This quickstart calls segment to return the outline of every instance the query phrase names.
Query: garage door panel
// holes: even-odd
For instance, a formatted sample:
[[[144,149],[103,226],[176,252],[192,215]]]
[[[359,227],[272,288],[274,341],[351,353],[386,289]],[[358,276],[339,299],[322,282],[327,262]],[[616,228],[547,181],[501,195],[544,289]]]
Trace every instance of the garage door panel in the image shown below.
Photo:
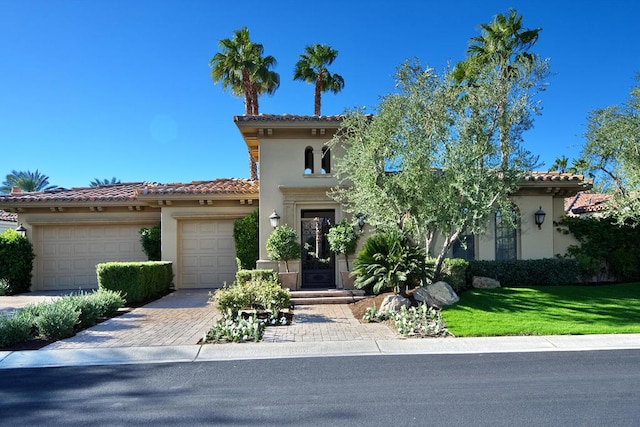
[[[92,225],[70,226],[38,226],[34,228],[34,248],[36,252],[36,267],[34,273],[34,289],[71,289],[81,287],[97,287],[96,264],[104,262],[117,261],[145,261],[147,258],[142,249],[139,239],[139,229],[148,225],[144,224],[129,224],[125,225]]]
[[[178,276],[178,285],[183,288],[192,287],[221,287],[225,282],[230,283],[234,280],[236,271],[235,254],[235,248],[233,242],[233,220],[185,220],[179,222],[180,238],[180,262]]]

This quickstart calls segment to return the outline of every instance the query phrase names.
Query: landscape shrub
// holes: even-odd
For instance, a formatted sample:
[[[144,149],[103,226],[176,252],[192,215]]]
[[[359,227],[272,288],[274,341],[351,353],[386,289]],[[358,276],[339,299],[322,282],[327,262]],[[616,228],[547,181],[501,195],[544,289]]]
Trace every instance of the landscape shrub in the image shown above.
[[[418,286],[427,278],[426,254],[422,248],[409,244],[399,232],[382,232],[369,237],[354,261],[352,273],[357,277],[354,283],[356,288],[363,289],[367,292],[377,294],[390,290],[399,293],[409,288]]]
[[[283,289],[277,281],[277,277],[270,276],[270,280],[260,279],[255,279],[247,281],[238,281],[230,286],[226,286],[212,294],[209,299],[214,301],[218,310],[227,318],[236,318],[242,309],[268,310],[273,313],[277,313],[289,308],[290,304],[290,294],[287,289]]]
[[[215,323],[204,337],[204,342],[234,342],[261,341],[266,327],[265,323],[259,320],[255,314],[246,319],[242,318],[227,318]]]
[[[459,293],[468,287],[470,282],[470,268],[469,261],[457,258],[444,258],[439,277],[433,279],[435,281],[440,280],[449,284],[455,292]],[[428,260],[427,264],[432,270],[435,265],[435,260]]]
[[[278,273],[273,270],[269,269],[255,269],[251,270],[243,269],[236,272],[235,279],[235,283],[243,283],[256,280],[278,282]]]
[[[236,251],[236,257],[238,261],[238,269],[254,269],[259,258],[259,210],[255,209],[250,215],[234,221],[233,235]]]
[[[0,314],[0,347],[7,347],[26,341],[30,338],[33,323],[31,317],[19,315],[17,311],[11,315],[7,316]]]
[[[44,338],[55,340],[65,339],[74,335],[75,331],[75,326],[79,323],[80,311],[72,300],[67,298],[61,298],[48,303],[41,304],[38,309],[38,315],[35,319],[38,334]]]
[[[576,260],[568,258],[545,258],[547,259],[524,260],[484,261],[470,261],[470,275],[488,277],[498,280],[502,287],[558,286],[579,284],[580,269]]]
[[[144,227],[139,230],[141,236],[140,240],[143,250],[147,256],[149,261],[161,261],[161,224],[159,223],[152,227]]]
[[[125,306],[125,300],[119,292],[101,288],[89,295],[89,296],[98,308],[100,317],[113,317],[119,309]]]
[[[580,244],[570,246],[567,251],[567,255],[576,259],[581,269],[581,275],[585,281],[601,281],[609,277],[622,282],[640,281],[640,246],[638,242],[640,238],[640,227],[634,227],[630,224],[619,224],[614,218],[582,217],[565,217],[560,221],[558,230],[567,234],[572,233]]]
[[[84,292],[77,295],[68,295],[61,298],[63,299],[67,299],[71,305],[73,305],[79,312],[79,326],[82,328],[87,328],[95,325],[101,315],[101,310],[92,296]]]
[[[28,291],[31,285],[33,263],[35,256],[31,242],[19,233],[12,229],[6,229],[0,235],[0,277],[3,281],[0,287],[0,293],[6,295],[12,295]]]
[[[146,262],[113,262],[98,264],[97,267],[98,282],[99,288],[120,292],[128,303],[138,303],[153,300],[169,292],[173,280],[172,263],[160,261],[150,261]]]

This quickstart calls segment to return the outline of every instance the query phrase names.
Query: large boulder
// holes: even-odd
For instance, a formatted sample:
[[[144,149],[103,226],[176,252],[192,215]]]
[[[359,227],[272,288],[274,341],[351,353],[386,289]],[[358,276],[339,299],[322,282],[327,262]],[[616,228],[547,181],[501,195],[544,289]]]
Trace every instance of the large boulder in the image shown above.
[[[409,308],[411,305],[411,301],[408,299],[399,295],[387,295],[384,299],[379,310],[377,311],[382,312],[388,311],[391,312],[399,312],[402,306]]]
[[[440,281],[419,288],[413,293],[413,297],[418,301],[422,302],[426,302],[428,306],[439,308],[457,303],[459,301],[459,297],[448,283]]]
[[[500,283],[498,280],[486,277],[474,276],[472,280],[472,287],[478,289],[490,289],[497,288],[501,287]]]

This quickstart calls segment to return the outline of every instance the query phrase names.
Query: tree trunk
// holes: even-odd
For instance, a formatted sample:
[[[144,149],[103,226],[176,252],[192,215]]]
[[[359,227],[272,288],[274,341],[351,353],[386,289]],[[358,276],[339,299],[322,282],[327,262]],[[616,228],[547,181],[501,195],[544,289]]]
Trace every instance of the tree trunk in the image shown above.
[[[252,180],[257,180],[258,178],[257,163],[251,154],[250,150],[249,153],[249,158],[250,178]]]
[[[323,79],[322,78],[322,74],[320,71],[316,80],[315,88],[314,101],[315,99],[314,108],[314,115],[319,116],[320,116],[321,112],[321,91]]]

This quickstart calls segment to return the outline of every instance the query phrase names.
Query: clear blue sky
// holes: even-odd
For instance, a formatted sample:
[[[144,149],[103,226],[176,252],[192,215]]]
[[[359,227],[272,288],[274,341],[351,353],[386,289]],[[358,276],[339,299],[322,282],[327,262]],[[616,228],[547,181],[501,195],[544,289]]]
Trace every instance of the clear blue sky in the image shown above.
[[[37,170],[49,177],[50,184],[68,188],[88,185],[95,178],[117,178],[123,181],[187,182],[225,177],[248,178],[247,149],[231,117],[244,113],[243,101],[210,82],[208,61],[218,50],[218,41],[242,26],[248,26],[252,40],[264,44],[265,53],[276,57],[282,85],[275,95],[260,98],[260,113],[313,115],[313,86],[292,79],[294,65],[306,45],[317,43],[329,44],[340,52],[331,70],[344,76],[346,86],[340,94],[324,93],[321,112],[325,115],[339,114],[352,107],[365,106],[372,113],[381,95],[393,91],[392,73],[405,59],[416,57],[438,69],[464,58],[469,39],[479,34],[479,23],[489,23],[494,15],[515,7],[522,16],[525,28],[543,27],[535,52],[552,60],[548,90],[542,94],[543,113],[525,136],[525,147],[537,154],[547,167],[562,154],[574,159],[581,149],[588,111],[625,101],[640,69],[639,3],[628,0],[574,2],[553,0],[501,1],[460,0],[455,2],[431,1],[344,1],[340,2],[176,0],[0,0],[0,182],[11,171]]]

